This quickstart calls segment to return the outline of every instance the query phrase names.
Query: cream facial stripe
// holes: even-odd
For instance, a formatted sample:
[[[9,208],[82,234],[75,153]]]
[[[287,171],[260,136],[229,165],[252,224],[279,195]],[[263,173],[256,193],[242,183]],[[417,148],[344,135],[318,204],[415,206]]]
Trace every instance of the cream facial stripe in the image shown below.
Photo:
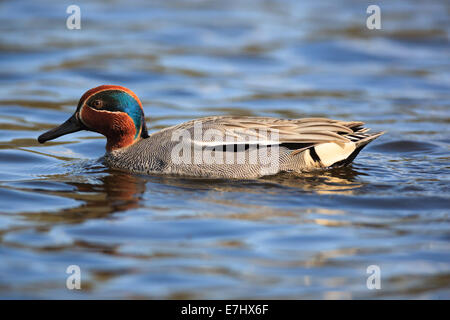
[[[79,118],[81,122],[85,125],[86,125],[82,118],[82,111],[87,101],[93,96],[100,92],[106,91],[112,89],[106,88],[101,90],[100,90],[93,93],[85,98],[81,106],[79,111],[78,112]],[[106,110],[102,110],[103,112],[104,111]],[[101,110],[97,110],[100,111],[101,111]],[[107,112],[109,112],[108,110]]]
[[[126,114],[125,112],[119,111],[112,112],[112,111],[105,110],[101,110],[93,109],[97,112],[108,113],[112,114],[116,114],[121,113]],[[78,116],[81,122],[86,126],[88,126],[84,120],[83,121],[82,114],[82,110],[84,106],[84,104],[83,104],[79,112],[78,111]],[[90,108],[92,107],[88,106],[86,106]]]

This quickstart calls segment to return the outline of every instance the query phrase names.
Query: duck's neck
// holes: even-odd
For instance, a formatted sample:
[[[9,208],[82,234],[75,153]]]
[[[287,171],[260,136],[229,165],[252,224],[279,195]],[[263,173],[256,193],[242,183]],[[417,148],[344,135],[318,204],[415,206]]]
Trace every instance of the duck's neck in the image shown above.
[[[127,116],[122,115],[120,116],[116,116],[113,121],[113,125],[111,126],[104,127],[101,133],[106,136],[107,140],[106,148],[107,152],[109,152],[125,148],[135,143],[140,140],[140,132],[136,135],[136,128],[132,120]]]
[[[106,148],[107,152],[109,152],[125,148],[135,143],[141,139],[136,139],[135,140],[134,135],[125,135],[123,136],[117,136],[107,137],[107,141]]]

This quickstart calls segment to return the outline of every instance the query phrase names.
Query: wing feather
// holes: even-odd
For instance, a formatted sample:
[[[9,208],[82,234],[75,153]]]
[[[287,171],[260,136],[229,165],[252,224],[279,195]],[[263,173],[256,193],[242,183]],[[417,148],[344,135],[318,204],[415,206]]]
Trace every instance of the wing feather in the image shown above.
[[[221,117],[207,117],[193,120],[171,128],[193,130],[195,125],[201,125],[203,131],[210,129],[217,130],[217,132],[223,136],[221,141],[215,141],[215,139],[206,140],[202,134],[199,141],[192,137],[193,143],[205,146],[214,146],[232,144],[250,144],[252,143],[264,145],[290,143],[300,143],[317,144],[329,142],[333,142],[341,144],[350,142],[346,135],[354,133],[352,129],[363,125],[363,123],[354,121],[348,122],[323,118],[306,118],[289,120],[266,117],[235,117],[225,116]],[[227,141],[226,137],[232,137],[231,141]]]

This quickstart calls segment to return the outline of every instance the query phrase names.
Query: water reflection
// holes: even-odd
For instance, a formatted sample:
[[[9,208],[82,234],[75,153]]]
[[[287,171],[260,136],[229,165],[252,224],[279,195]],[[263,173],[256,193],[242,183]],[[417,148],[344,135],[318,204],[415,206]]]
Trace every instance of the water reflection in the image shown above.
[[[326,171],[319,171],[311,173],[297,174],[284,173],[267,179],[267,181],[272,181],[284,186],[286,186],[320,194],[340,194],[353,195],[355,190],[363,186],[363,183],[358,178],[359,175],[366,175],[350,167],[338,168]]]
[[[286,193],[286,187],[291,192],[306,193],[351,195],[364,184],[357,179],[362,173],[355,170],[351,167],[339,168],[328,171],[319,171],[296,175],[285,173],[257,180],[225,180],[179,177],[180,176],[148,176],[132,174],[106,168],[96,162],[88,161],[67,166],[72,172],[56,175],[41,175],[39,179],[23,182],[10,184],[9,189],[25,192],[37,192],[48,195],[60,197],[80,203],[80,205],[63,209],[56,212],[47,212],[37,211],[32,214],[28,211],[23,214],[25,219],[53,222],[79,223],[89,219],[103,218],[113,213],[118,213],[132,209],[141,207],[145,201],[142,196],[148,191],[150,199],[152,193],[166,192],[170,194],[178,194],[194,193],[196,201],[223,203],[223,199],[215,199],[210,192],[243,193],[256,197],[260,195],[273,195]],[[66,188],[57,185],[54,190],[50,187],[45,187],[45,182],[52,183],[57,182],[65,184]],[[233,206],[238,207],[244,207],[248,205],[235,200]],[[161,186],[173,187],[165,191]]]
[[[106,170],[97,174],[101,177],[88,177],[84,175],[77,176],[68,174],[60,175],[50,175],[42,177],[38,180],[27,182],[33,188],[23,188],[17,189],[23,191],[33,191],[74,200],[82,204],[81,205],[60,210],[57,212],[46,212],[38,211],[33,214],[27,211],[23,214],[25,219],[51,222],[80,223],[89,219],[93,219],[104,218],[113,213],[123,211],[137,207],[139,202],[139,198],[145,190],[145,180],[129,174],[117,172],[112,175]],[[56,191],[39,189],[38,185],[46,181],[57,181],[65,184],[70,191]],[[63,189],[58,185],[59,190]]]

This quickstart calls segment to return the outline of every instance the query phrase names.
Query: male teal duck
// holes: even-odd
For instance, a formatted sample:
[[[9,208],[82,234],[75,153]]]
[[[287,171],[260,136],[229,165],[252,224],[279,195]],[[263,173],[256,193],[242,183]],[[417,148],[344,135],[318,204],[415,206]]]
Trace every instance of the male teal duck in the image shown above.
[[[103,85],[87,91],[80,99],[75,113],[63,124],[39,136],[38,141],[42,143],[70,133],[82,130],[94,131],[103,134],[107,139],[104,161],[109,167],[143,174],[174,174],[188,176],[211,178],[230,178],[249,179],[284,172],[301,172],[347,165],[351,163],[363,147],[383,133],[368,134],[369,129],[363,127],[364,122],[354,121],[342,121],[323,118],[283,119],[263,117],[212,116],[193,120],[149,134],[146,126],[142,104],[137,96],[130,90],[121,86],[111,85]]]

